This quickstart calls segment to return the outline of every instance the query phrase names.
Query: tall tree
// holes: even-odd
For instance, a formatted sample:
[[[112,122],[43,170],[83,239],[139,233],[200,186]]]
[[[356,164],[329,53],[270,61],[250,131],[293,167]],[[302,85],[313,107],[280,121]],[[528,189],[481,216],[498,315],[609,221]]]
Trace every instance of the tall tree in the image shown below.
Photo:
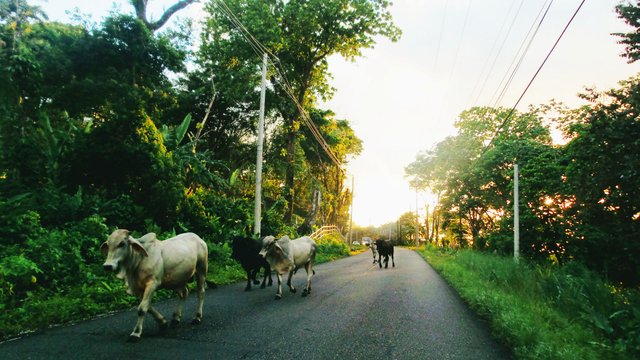
[[[634,28],[634,31],[626,33],[614,33],[613,35],[622,38],[618,43],[625,45],[625,52],[622,56],[626,57],[629,63],[637,61],[640,57],[640,1],[637,1],[635,5],[629,2],[625,3],[621,3],[615,8],[619,18],[625,21],[630,26]]]
[[[154,21],[150,21],[147,16],[147,8],[148,0],[130,0],[135,9],[137,17],[141,20],[150,31],[154,32],[159,29],[177,12],[183,9],[189,5],[198,1],[196,0],[180,0],[165,10],[158,20]]]
[[[351,61],[360,55],[362,50],[373,47],[377,36],[387,37],[395,41],[401,32],[393,25],[389,11],[390,2],[383,0],[368,1],[340,0],[309,0],[305,1],[261,0],[234,0],[225,2],[226,7],[213,0],[207,6],[207,11],[212,14],[206,25],[203,40],[204,48],[235,49],[233,53],[229,52],[226,59],[213,58],[213,62],[218,61],[230,68],[241,68],[257,74],[260,57],[253,53],[250,35],[241,33],[236,24],[230,24],[227,18],[233,14],[253,36],[278,59],[272,58],[279,70],[272,78],[272,88],[276,96],[276,112],[282,120],[286,135],[285,156],[285,196],[290,208],[286,216],[288,222],[292,219],[295,199],[295,184],[297,143],[303,123],[301,109],[308,111],[316,106],[317,99],[328,99],[333,91],[328,82],[330,76],[327,59],[330,55],[339,54]],[[292,98],[302,107],[295,106]],[[254,81],[249,88],[255,88]],[[282,87],[285,82],[290,86]]]
[[[574,256],[613,279],[632,285],[640,284],[640,243],[637,238],[640,228],[640,149],[640,122],[637,117],[640,107],[640,76],[622,82],[620,89],[612,89],[604,94],[590,93],[585,96],[592,104],[567,113],[565,120],[565,133],[572,139],[566,146],[567,167],[566,172],[567,185],[576,197],[570,209],[576,220],[576,243]]]

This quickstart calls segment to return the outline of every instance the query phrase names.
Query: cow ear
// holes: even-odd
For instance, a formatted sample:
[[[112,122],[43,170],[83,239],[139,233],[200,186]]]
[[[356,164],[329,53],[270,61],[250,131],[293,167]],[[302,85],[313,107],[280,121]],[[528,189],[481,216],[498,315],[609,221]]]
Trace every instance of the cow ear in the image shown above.
[[[107,242],[105,242],[101,245],[100,250],[104,256],[107,256],[108,254],[108,246]]]
[[[138,251],[137,252],[145,257],[148,257],[148,254],[146,250],[139,241],[131,237],[129,237],[128,240],[134,251]]]

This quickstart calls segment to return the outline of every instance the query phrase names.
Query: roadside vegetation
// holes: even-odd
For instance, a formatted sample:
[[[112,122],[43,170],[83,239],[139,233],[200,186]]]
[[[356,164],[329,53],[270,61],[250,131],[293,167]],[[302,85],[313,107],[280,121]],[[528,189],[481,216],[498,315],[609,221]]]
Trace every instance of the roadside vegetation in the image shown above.
[[[13,291],[13,296],[3,296],[0,305],[0,341],[24,332],[40,329],[53,325],[86,319],[112,311],[127,309],[138,305],[139,299],[126,293],[124,282],[102,269],[103,256],[99,250],[99,246],[106,238],[106,226],[97,218],[93,218],[83,223],[86,231],[93,231],[93,237],[70,230],[68,236],[55,232],[45,239],[52,241],[47,251],[52,251],[49,264],[68,273],[66,278],[46,277],[40,266],[17,257],[4,257],[0,263],[0,285],[5,289]],[[210,259],[207,280],[218,286],[246,280],[246,275],[239,263],[231,258],[231,249],[229,244],[209,244]],[[318,248],[316,264],[327,262],[350,256],[349,248],[338,235],[328,235],[316,241]],[[72,251],[78,244],[73,241],[81,236],[94,246],[86,248],[88,263],[84,261]],[[154,300],[172,298],[176,296],[174,292],[160,289],[154,295]],[[56,281],[56,290],[49,289],[41,283]],[[163,235],[162,239],[175,234],[168,233]],[[10,301],[17,298],[21,301]],[[72,254],[64,254],[67,250]],[[210,287],[208,291],[216,291]],[[136,237],[143,234],[133,234]]]
[[[262,55],[254,52],[258,42],[272,58],[268,69],[265,117],[264,165],[262,175],[262,234],[294,237],[310,234],[316,226],[332,224],[343,230],[347,225],[350,194],[344,185],[346,162],[362,150],[362,144],[346,119],[338,119],[332,111],[319,105],[333,96],[327,59],[334,54],[355,61],[365,49],[373,48],[379,36],[395,41],[401,35],[391,19],[388,2],[362,2],[323,0],[300,2],[251,0],[226,0],[224,7],[206,1],[201,21],[172,18],[172,25],[163,21],[151,22],[146,19],[147,0],[135,0],[98,21],[77,12],[72,23],[53,22],[31,0],[0,0],[0,229],[0,339],[16,333],[131,306],[135,300],[124,293],[122,282],[104,273],[99,246],[115,228],[130,229],[135,236],[154,231],[161,239],[184,232],[195,232],[209,245],[210,280],[222,285],[244,277],[239,265],[230,259],[230,241],[234,236],[252,234]],[[319,262],[348,255],[348,248],[330,240],[320,242]],[[194,1],[176,1],[172,11],[186,7]],[[243,31],[233,21],[241,20]]]
[[[577,263],[570,263],[563,266],[551,265],[532,265],[523,260],[517,265],[512,258],[469,250],[447,250],[429,245],[418,251],[457,291],[464,300],[482,317],[489,321],[493,335],[512,349],[517,358],[527,359],[637,359],[640,355],[640,293],[636,290],[613,285],[602,281],[599,275]]]

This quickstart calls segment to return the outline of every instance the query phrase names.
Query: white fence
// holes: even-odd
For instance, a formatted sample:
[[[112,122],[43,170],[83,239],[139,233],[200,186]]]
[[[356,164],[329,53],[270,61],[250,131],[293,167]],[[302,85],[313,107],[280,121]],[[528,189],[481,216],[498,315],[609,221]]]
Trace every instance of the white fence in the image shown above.
[[[337,226],[335,225],[325,225],[327,226],[323,226],[311,234],[310,237],[315,240],[319,239],[326,235],[332,234],[336,234],[340,236],[344,242],[346,240],[344,237],[340,232]]]

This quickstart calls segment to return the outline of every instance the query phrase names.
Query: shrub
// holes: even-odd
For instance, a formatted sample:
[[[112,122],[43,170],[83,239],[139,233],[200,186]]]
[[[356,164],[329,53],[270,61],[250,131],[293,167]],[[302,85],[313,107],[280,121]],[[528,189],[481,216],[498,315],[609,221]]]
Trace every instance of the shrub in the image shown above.
[[[349,256],[350,254],[350,249],[348,245],[337,235],[327,235],[316,241],[317,247],[316,263],[321,263],[330,261]]]

